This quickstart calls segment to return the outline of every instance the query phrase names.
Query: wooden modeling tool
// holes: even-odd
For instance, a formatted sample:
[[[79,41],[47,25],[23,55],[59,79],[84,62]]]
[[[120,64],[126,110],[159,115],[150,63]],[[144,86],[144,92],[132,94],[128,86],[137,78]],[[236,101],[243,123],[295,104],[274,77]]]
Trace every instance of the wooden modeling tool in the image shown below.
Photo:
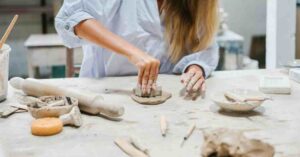
[[[183,147],[183,146],[186,140],[187,142],[188,139],[192,134],[196,127],[196,126],[195,122],[188,130],[186,134],[183,139],[182,144],[181,142],[181,147]]]
[[[28,95],[37,97],[44,96],[52,95],[55,96],[63,96],[72,97],[78,99],[79,103],[79,108],[83,111],[92,114],[97,115],[95,114],[100,114],[113,118],[119,117],[123,115],[124,113],[124,107],[119,105],[113,104],[109,104],[105,102],[102,96],[96,93],[93,93],[85,91],[80,91],[72,89],[64,88],[40,82],[38,80],[32,79],[24,79],[15,77],[10,80],[10,84],[15,88],[21,90]]]
[[[132,143],[127,140],[122,138],[119,138],[114,141],[117,146],[124,152],[129,156],[132,157],[150,157],[147,155],[143,152],[135,147]]]
[[[160,119],[160,123],[161,133],[164,138],[166,136],[167,128],[167,122],[165,116],[161,116]]]
[[[5,33],[0,41],[0,50],[6,41],[8,37],[11,32],[11,31],[13,28],[18,18],[18,15],[15,15],[10,24],[5,32]]]

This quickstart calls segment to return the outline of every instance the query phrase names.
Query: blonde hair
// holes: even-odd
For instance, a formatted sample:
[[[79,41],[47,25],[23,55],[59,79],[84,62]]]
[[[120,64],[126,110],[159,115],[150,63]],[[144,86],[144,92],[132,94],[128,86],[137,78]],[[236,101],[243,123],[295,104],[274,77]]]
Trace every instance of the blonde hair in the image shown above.
[[[164,0],[161,10],[164,14],[165,30],[165,37],[169,44],[169,54],[171,61],[175,63],[181,59],[184,56],[188,54],[206,49],[211,44],[217,30],[218,26],[218,0]]]

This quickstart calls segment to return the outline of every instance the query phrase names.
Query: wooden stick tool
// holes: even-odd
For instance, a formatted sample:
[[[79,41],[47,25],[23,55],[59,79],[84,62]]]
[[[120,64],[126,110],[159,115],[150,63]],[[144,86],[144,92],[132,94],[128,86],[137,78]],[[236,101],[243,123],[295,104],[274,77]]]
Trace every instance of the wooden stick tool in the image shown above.
[[[127,140],[122,138],[119,138],[114,141],[116,145],[128,155],[128,156],[133,157],[149,157],[149,156],[140,150],[135,147],[131,142]]]
[[[11,31],[13,28],[18,18],[18,15],[15,15],[7,29],[4,34],[1,40],[0,41],[0,50],[6,41],[8,37],[11,32]]]
[[[167,129],[168,125],[167,127],[167,122],[165,116],[161,116],[160,119],[160,127],[162,136],[165,137],[166,135]]]
[[[188,139],[192,134],[196,127],[196,125],[194,122],[193,124],[188,130],[186,134],[183,139],[182,144],[181,142],[181,147],[184,145],[185,141],[189,140]]]

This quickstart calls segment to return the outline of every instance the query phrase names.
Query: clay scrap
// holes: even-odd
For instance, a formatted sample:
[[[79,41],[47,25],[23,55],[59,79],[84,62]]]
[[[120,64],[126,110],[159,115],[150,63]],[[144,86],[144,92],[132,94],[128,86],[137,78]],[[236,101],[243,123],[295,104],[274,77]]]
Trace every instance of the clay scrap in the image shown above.
[[[78,100],[74,98],[59,96],[42,96],[44,97],[40,97],[37,101],[27,104],[30,114],[35,118],[55,117],[58,117],[65,114],[69,113],[72,109],[73,107],[78,106]],[[69,100],[69,101],[67,100],[68,98]]]
[[[170,98],[171,98],[172,94],[167,92],[163,91],[161,87],[157,87],[157,89],[155,90],[150,90],[152,91],[148,94],[142,94],[141,89],[139,88],[135,88],[133,89],[133,93],[131,94],[131,98],[138,103],[146,105],[156,105],[164,103],[164,102]]]
[[[80,111],[78,107],[78,100],[74,98],[69,97],[57,96],[46,96],[38,98],[38,101],[33,102],[28,104],[28,109],[32,116],[35,118],[40,119],[38,118],[54,117],[58,118],[62,121],[63,125],[71,125],[76,127],[80,127],[82,124],[82,120]]]
[[[216,130],[204,132],[204,143],[202,147],[202,157],[273,157],[275,152],[274,147],[269,144],[263,142],[259,140],[253,139],[249,139],[243,135],[244,134],[240,131],[231,130],[225,129],[218,129]]]

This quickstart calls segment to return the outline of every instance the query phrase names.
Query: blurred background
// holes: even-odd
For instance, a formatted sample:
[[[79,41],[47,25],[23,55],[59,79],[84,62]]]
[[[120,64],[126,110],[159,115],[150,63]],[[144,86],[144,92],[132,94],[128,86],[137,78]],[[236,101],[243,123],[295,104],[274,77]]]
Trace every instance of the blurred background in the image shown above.
[[[10,55],[10,77],[15,76],[45,78],[51,78],[77,76],[82,57],[82,53],[80,49],[68,49],[63,46],[60,40],[57,36],[54,27],[54,18],[64,0],[0,0],[0,34],[3,34],[14,14],[18,13],[20,16],[16,25],[7,42],[12,48]],[[220,60],[218,70],[255,69],[266,67],[266,49],[267,23],[268,0],[220,0],[220,13],[221,19],[220,28],[217,39],[220,46]],[[296,57],[300,57],[300,0],[295,5],[295,21],[297,21],[295,37],[293,36]]]

